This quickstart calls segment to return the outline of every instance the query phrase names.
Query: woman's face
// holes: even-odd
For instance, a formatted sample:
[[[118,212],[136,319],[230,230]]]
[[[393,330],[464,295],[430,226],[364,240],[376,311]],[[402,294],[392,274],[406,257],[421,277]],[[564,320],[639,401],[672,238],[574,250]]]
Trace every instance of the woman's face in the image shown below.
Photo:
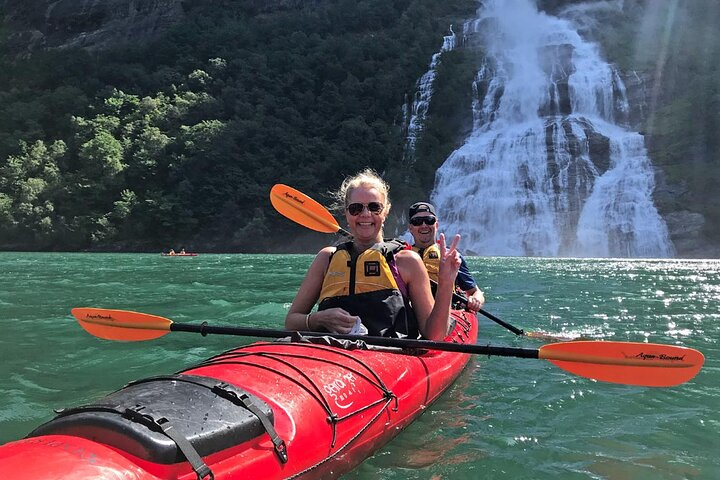
[[[386,200],[378,190],[372,187],[364,186],[359,186],[351,191],[349,197],[345,212],[346,218],[350,230],[357,242],[366,244],[378,242],[382,240],[382,236],[381,231],[387,215]],[[352,215],[354,209],[359,209],[359,206],[354,204],[361,204],[363,209],[356,215]],[[378,206],[381,208],[378,213]]]

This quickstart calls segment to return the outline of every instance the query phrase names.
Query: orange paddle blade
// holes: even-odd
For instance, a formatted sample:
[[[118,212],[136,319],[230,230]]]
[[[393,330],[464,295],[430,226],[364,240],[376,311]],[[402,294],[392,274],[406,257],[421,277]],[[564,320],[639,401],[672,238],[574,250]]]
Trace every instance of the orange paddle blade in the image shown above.
[[[691,379],[698,373],[704,362],[704,357],[700,351],[684,347],[646,343],[598,341],[587,342],[579,341],[544,345],[539,350],[539,358],[548,360],[560,368],[577,375],[606,382],[658,387],[678,385]]]
[[[324,233],[334,233],[339,232],[340,228],[337,222],[327,209],[313,199],[293,188],[282,184],[277,184],[272,187],[270,194],[270,199],[273,206],[280,214],[299,224],[316,231]]]
[[[153,315],[130,311],[93,308],[73,308],[72,314],[86,331],[97,337],[109,340],[128,341],[150,340],[161,337],[170,332],[170,328],[173,322],[166,318]]]

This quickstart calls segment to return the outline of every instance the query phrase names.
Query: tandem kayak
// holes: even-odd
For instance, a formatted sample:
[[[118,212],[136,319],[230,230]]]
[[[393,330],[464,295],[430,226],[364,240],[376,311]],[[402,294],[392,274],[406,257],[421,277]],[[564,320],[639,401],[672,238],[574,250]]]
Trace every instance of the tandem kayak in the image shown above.
[[[148,378],[130,384],[92,404],[63,410],[56,418],[36,428],[26,438],[0,446],[0,472],[11,479],[72,479],[121,478],[125,480],[181,479],[334,478],[349,471],[389,441],[416,418],[454,382],[469,360],[469,354],[445,351],[363,348],[358,342],[342,343],[327,336],[319,340],[299,336],[291,341],[258,342],[222,353],[180,373]],[[462,344],[476,344],[478,319],[471,312],[453,311],[454,326],[445,341]]]
[[[172,257],[194,257],[199,255],[196,253],[161,253],[161,256]]]

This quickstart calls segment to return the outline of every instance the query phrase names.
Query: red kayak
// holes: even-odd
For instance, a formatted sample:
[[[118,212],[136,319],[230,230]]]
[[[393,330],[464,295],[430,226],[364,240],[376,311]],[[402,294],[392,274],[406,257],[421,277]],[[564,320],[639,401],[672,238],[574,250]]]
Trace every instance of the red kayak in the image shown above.
[[[332,341],[321,344],[301,339],[293,342],[258,342],[226,352],[181,373],[135,381],[93,404],[62,411],[56,418],[32,431],[26,438],[0,446],[0,471],[13,480],[121,478],[125,480],[175,479],[334,478],[351,470],[405,428],[451,385],[469,360],[469,354],[441,351],[406,351],[383,349],[352,349]],[[477,318],[469,312],[454,311],[454,329],[445,341],[474,345],[477,337]]]

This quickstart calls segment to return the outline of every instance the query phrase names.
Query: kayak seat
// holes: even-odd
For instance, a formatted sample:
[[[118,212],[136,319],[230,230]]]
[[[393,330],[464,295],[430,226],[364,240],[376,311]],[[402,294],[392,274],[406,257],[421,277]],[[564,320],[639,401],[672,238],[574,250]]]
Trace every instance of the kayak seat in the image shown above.
[[[174,441],[163,429],[172,426],[172,436],[181,435],[201,457],[229,448],[257,437],[267,432],[273,437],[277,437],[272,426],[273,412],[269,405],[257,397],[237,387],[212,378],[192,375],[177,374],[150,378],[131,383],[93,404],[60,411],[57,417],[33,430],[27,437],[55,434],[77,436],[114,447],[142,459],[161,464],[171,464],[185,461],[186,456],[177,443],[185,444],[184,440]],[[241,400],[233,402],[235,396]]]

